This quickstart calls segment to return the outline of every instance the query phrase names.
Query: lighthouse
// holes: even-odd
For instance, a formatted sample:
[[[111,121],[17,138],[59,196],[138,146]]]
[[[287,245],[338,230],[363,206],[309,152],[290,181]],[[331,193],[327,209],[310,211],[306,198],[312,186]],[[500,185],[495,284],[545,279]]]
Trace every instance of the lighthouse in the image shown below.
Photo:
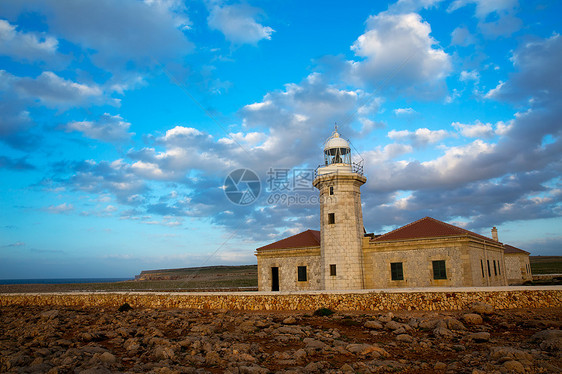
[[[323,151],[324,155],[324,164],[318,167],[313,184],[319,191],[320,197],[320,238],[322,270],[321,288],[328,290],[339,290],[360,289],[364,288],[362,239],[364,235],[360,188],[366,181],[361,163],[352,163],[350,143],[339,135],[337,128],[325,142]]]

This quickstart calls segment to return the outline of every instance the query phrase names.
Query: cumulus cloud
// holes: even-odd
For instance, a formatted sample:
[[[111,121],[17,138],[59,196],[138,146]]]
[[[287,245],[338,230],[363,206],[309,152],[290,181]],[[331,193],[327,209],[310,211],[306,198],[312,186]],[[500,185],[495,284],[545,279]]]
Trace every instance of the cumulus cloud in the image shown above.
[[[8,157],[6,156],[0,156],[0,169],[5,168],[5,169],[16,170],[22,170],[20,171],[36,169],[35,168],[35,167],[29,163],[27,161],[26,157],[16,158],[18,159]]]
[[[74,208],[72,204],[63,203],[59,205],[52,205],[46,208],[47,211],[54,214],[61,214],[68,213],[74,210]]]
[[[132,133],[129,133],[130,123],[123,121],[122,117],[118,115],[110,115],[109,113],[105,113],[96,121],[75,121],[68,123],[65,127],[66,131],[77,131],[82,133],[87,137],[108,142],[121,142],[130,139]]]
[[[451,34],[451,45],[457,45],[465,47],[471,45],[475,44],[476,41],[474,37],[466,27],[456,27]]]
[[[33,33],[28,33],[17,31],[16,26],[11,24],[7,20],[0,19],[0,55],[9,56],[18,60],[31,61],[41,60],[43,61],[53,59],[58,47],[58,43],[57,39],[46,35],[40,35]]]
[[[452,125],[456,130],[460,132],[463,136],[471,138],[489,138],[494,136],[494,132],[493,127],[491,123],[483,123],[477,120],[474,124],[470,125],[471,124],[463,124],[459,122],[453,122]]]
[[[518,12],[519,5],[517,0],[455,0],[448,6],[448,11],[452,12],[469,4],[475,4],[475,14],[479,21],[478,27],[484,35],[493,38],[501,36],[509,36],[522,27],[522,21],[514,15]]]
[[[480,77],[478,71],[474,70],[470,71],[461,71],[460,77],[459,79],[464,82],[469,81],[473,81],[477,83],[479,81]]]
[[[409,116],[413,115],[417,113],[414,109],[407,107],[409,108],[400,108],[394,109],[394,114],[398,116]]]
[[[562,39],[559,34],[554,34],[550,38],[544,39],[537,39],[523,43],[520,47],[515,50],[511,59],[517,72],[512,73],[509,80],[505,82],[501,82],[493,89],[486,94],[486,98],[503,100],[518,101],[532,99],[541,101],[546,100],[558,100],[562,98],[560,87],[562,87],[562,74],[560,74],[560,68],[562,65]]]
[[[32,9],[42,15],[53,37],[63,38],[81,47],[97,65],[113,71],[119,71],[129,60],[142,65],[153,64],[155,60],[164,60],[183,56],[193,48],[181,30],[190,23],[184,6],[177,2],[151,1],[146,2],[127,0],[116,2],[110,0],[80,1],[67,3],[55,0],[20,0],[0,3],[0,12],[8,18],[15,19],[25,10]]]
[[[450,136],[450,134],[445,130],[430,130],[426,128],[419,128],[414,131],[404,130],[399,131],[391,130],[388,134],[388,138],[399,141],[403,141],[405,140],[410,142],[416,146],[426,146],[430,144],[438,142]]]
[[[434,90],[443,84],[443,80],[451,71],[450,57],[442,49],[435,47],[436,41],[430,36],[431,28],[427,22],[422,21],[421,16],[415,13],[401,14],[394,14],[383,12],[368,18],[366,31],[354,43],[351,48],[362,60],[349,62],[349,74],[352,81],[361,86],[364,82],[374,85],[388,79],[390,85],[400,88],[425,87]]]
[[[54,73],[49,71],[42,72],[36,79],[25,77],[21,78],[12,76],[14,90],[24,97],[37,99],[46,106],[53,107],[65,107],[89,103],[93,101],[101,102],[103,91],[97,84],[84,84],[71,81],[60,77]]]
[[[232,5],[216,5],[212,6],[207,20],[210,28],[219,31],[224,34],[225,38],[231,42],[237,44],[256,44],[263,39],[270,40],[271,36],[274,31],[271,27],[262,25],[256,21],[256,17],[261,14],[261,10],[244,4],[236,4]]]
[[[376,228],[392,224],[401,225],[427,215],[446,220],[464,216],[470,223],[467,228],[476,231],[513,220],[558,217],[562,214],[560,207],[562,199],[559,176],[562,172],[562,129],[558,123],[562,115],[559,66],[562,66],[557,49],[559,41],[558,35],[549,38],[524,43],[513,52],[514,72],[507,81],[496,88],[493,98],[527,104],[528,108],[520,111],[511,119],[493,124],[476,121],[471,124],[455,122],[451,125],[464,136],[476,139],[470,144],[444,148],[443,154],[434,159],[423,162],[389,157],[374,157],[372,162],[366,164],[366,175],[376,175],[376,178],[370,178],[363,193],[366,208],[364,214],[366,225],[372,225]],[[402,198],[395,191],[407,192],[407,196]],[[406,136],[411,134],[394,134],[400,136]]]

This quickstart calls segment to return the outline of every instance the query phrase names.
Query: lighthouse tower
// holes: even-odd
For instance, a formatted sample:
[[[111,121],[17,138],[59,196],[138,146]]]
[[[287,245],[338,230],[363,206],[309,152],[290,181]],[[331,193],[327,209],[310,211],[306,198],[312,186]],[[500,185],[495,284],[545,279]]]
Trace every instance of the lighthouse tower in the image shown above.
[[[352,163],[350,146],[348,141],[340,137],[337,128],[329,139],[324,144],[324,165],[318,167],[313,184],[320,192],[321,242],[322,272],[323,276],[321,288],[329,290],[336,290],[359,289],[364,288],[362,245],[364,230],[361,203],[360,188],[366,181],[361,164]]]

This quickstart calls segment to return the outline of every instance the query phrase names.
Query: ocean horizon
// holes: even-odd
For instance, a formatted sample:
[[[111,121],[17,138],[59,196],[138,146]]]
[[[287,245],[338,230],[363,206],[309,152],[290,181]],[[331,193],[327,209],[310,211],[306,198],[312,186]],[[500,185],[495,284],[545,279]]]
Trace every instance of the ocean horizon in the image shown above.
[[[93,283],[110,283],[124,281],[129,280],[133,280],[133,278],[48,278],[46,279],[0,279],[0,285],[27,284],[70,284]]]

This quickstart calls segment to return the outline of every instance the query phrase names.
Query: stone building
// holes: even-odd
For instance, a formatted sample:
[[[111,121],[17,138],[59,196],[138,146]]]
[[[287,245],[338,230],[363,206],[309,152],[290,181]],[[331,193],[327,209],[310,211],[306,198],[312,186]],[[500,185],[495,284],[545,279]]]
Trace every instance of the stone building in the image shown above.
[[[363,223],[360,188],[366,181],[361,164],[352,163],[350,144],[335,131],[324,145],[324,164],[317,169],[313,184],[320,192],[320,231],[309,230],[256,249],[258,264],[258,286],[260,291],[340,290],[406,287],[453,286],[463,287],[482,286],[500,286],[515,283],[521,283],[530,275],[528,253],[498,242],[497,229],[492,229],[492,239],[429,217],[424,218],[382,235],[366,234]],[[522,272],[528,268],[529,273]]]
[[[506,264],[507,274],[507,280],[508,284],[513,285],[523,284],[525,282],[533,280],[529,258],[530,253],[510,245],[504,245],[505,249],[504,255]]]

